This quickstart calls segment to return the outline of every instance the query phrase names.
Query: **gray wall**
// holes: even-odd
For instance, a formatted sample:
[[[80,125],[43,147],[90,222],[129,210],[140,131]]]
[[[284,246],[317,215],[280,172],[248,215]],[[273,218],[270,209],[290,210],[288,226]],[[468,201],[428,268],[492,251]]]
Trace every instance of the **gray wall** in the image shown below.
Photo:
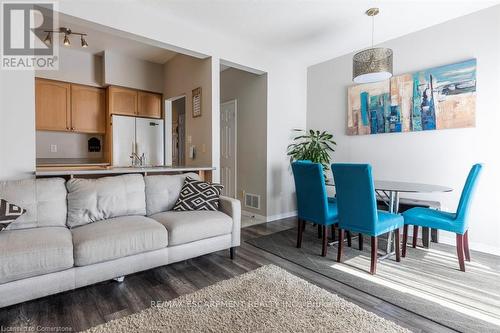
[[[335,162],[367,162],[373,165],[375,178],[446,185],[455,189],[450,193],[417,196],[423,199],[441,200],[444,210],[455,211],[468,171],[474,163],[483,162],[485,166],[472,209],[470,229],[470,240],[472,248],[493,253],[500,254],[498,239],[500,235],[499,212],[495,209],[500,201],[500,156],[498,152],[500,115],[498,104],[500,84],[500,8],[497,6],[398,38],[382,44],[394,50],[394,71],[395,75],[452,63],[477,57],[477,93],[476,128],[471,128],[358,136],[346,136],[347,89],[352,83],[352,53],[311,67],[308,72],[307,128],[332,131],[338,147],[333,156]],[[454,235],[443,233],[441,239],[451,243],[455,242]]]
[[[266,175],[267,155],[267,75],[258,75],[231,68],[220,73],[220,89],[221,103],[235,99],[237,99],[237,196],[242,202],[242,209],[251,212],[267,216],[267,202],[266,189],[267,179]],[[243,191],[261,196],[261,209],[257,210],[244,206]]]

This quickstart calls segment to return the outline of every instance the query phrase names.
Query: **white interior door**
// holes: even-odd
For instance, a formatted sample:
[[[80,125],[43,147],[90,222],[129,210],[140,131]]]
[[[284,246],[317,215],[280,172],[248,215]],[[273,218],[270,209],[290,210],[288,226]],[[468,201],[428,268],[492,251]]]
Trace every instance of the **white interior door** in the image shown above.
[[[220,164],[221,182],[224,186],[223,195],[230,197],[236,198],[237,190],[236,178],[237,164],[236,166],[237,161],[236,157],[237,153],[237,121],[237,104],[236,99],[222,104],[221,103],[220,114],[221,118],[220,125],[221,141],[220,139],[221,149],[220,148],[221,155]]]

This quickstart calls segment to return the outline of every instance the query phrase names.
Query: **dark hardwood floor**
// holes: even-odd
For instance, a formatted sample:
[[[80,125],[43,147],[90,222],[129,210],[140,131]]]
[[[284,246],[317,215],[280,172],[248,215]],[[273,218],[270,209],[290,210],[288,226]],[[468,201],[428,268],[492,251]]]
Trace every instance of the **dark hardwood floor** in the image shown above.
[[[242,244],[237,250],[235,259],[230,261],[229,250],[215,253],[135,274],[127,276],[123,283],[110,281],[0,309],[0,332],[22,327],[28,330],[32,327],[49,328],[60,327],[59,331],[80,331],[105,322],[135,313],[151,306],[152,302],[169,300],[210,285],[222,280],[229,279],[267,264],[274,264],[314,284],[340,296],[378,315],[395,322],[416,332],[449,332],[449,329],[427,319],[340,283],[245,243],[246,240],[290,228],[296,225],[296,220],[291,218],[253,226],[242,229]]]

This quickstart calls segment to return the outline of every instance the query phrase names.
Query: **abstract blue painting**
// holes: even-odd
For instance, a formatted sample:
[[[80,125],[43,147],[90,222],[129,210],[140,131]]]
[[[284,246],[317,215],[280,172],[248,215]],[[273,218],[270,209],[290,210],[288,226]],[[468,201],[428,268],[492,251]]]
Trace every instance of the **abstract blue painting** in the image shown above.
[[[355,135],[432,130],[475,126],[476,82],[476,60],[472,59],[462,62],[438,67],[403,75],[395,76],[388,80],[380,82],[349,87],[348,92],[348,103],[347,134]]]

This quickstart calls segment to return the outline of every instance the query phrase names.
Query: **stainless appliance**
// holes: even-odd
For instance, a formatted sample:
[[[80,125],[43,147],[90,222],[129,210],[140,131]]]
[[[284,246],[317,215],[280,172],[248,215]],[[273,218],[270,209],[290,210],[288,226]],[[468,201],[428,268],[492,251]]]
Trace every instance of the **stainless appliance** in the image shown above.
[[[113,137],[113,166],[157,166],[164,165],[164,121],[161,119],[142,118],[123,116],[112,115]]]

